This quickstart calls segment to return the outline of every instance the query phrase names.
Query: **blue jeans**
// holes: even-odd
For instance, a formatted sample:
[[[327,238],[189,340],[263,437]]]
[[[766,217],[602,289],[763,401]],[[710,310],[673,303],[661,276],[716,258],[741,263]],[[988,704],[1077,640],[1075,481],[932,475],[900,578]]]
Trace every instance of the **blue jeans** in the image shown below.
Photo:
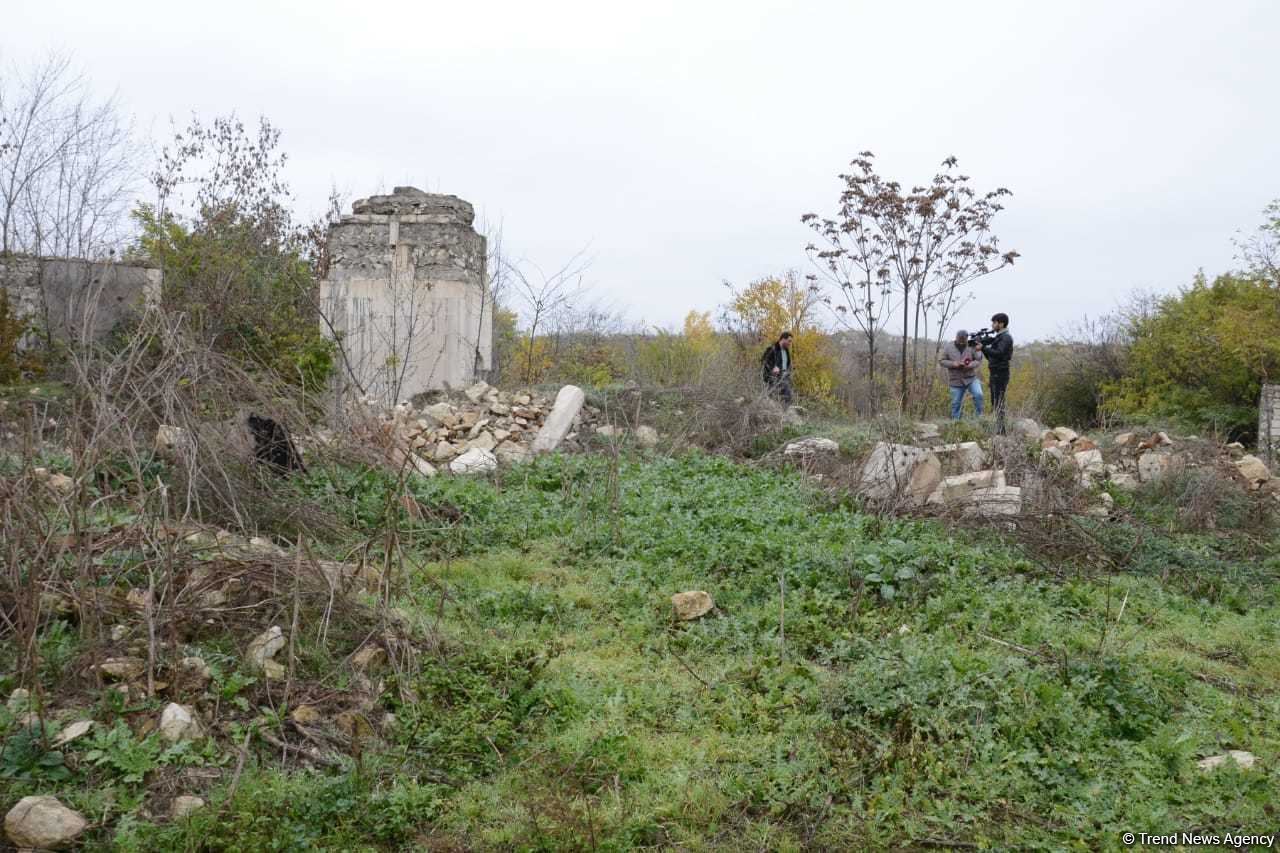
[[[983,411],[983,390],[979,378],[975,378],[966,386],[957,387],[953,386],[949,387],[951,406],[951,418],[958,421],[961,417],[964,396],[966,391],[972,396],[976,413],[980,417]]]

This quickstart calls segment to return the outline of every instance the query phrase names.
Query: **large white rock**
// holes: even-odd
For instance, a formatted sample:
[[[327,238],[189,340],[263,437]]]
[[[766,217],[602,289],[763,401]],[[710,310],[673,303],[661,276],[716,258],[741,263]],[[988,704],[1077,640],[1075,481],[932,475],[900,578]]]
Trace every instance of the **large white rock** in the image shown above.
[[[186,430],[180,427],[166,424],[161,424],[157,430],[154,442],[154,448],[157,453],[172,456],[186,450],[190,444],[190,437]]]
[[[184,740],[196,740],[203,736],[203,730],[191,707],[169,702],[162,712],[159,724],[159,733],[167,740],[172,743]]]
[[[1052,429],[1052,433],[1061,443],[1069,443],[1075,440],[1079,437],[1075,431],[1066,427],[1059,426]]]
[[[1255,485],[1268,481],[1271,477],[1271,473],[1264,462],[1255,456],[1251,455],[1246,455],[1233,463],[1239,472],[1250,484]]]
[[[1250,752],[1242,750],[1231,750],[1224,754],[1207,757],[1196,763],[1201,770],[1210,771],[1229,763],[1235,763],[1240,769],[1250,769],[1256,764],[1256,756]]]
[[[569,432],[585,401],[585,395],[581,388],[571,385],[565,385],[558,393],[551,412],[546,418],[531,446],[531,451],[536,454],[555,450]]]
[[[788,443],[784,449],[784,456],[809,456],[820,453],[835,453],[839,451],[839,444],[832,439],[820,437],[811,437]]]
[[[1081,482],[1087,486],[1094,480],[1105,479],[1107,472],[1102,452],[1098,449],[1090,449],[1072,453],[1072,459],[1076,466],[1080,470]]]
[[[473,474],[482,473],[496,469],[498,465],[497,457],[490,450],[473,447],[449,463],[450,471],[455,474]]]
[[[687,621],[699,618],[712,610],[715,606],[712,598],[706,591],[697,590],[677,593],[672,596],[672,602],[677,618],[683,621]]]
[[[21,849],[50,850],[63,848],[76,839],[86,828],[88,824],[85,818],[77,812],[61,804],[56,798],[48,796],[29,796],[21,799],[6,815],[4,824],[6,834],[12,844]]]
[[[86,735],[92,728],[94,724],[92,720],[81,720],[70,724],[57,735],[51,743],[56,747],[60,747],[71,743]]]
[[[985,463],[985,454],[978,443],[970,441],[953,444],[945,444],[929,448],[938,457],[942,467],[943,475],[948,476],[968,473],[983,470]]]
[[[929,504],[940,504],[969,499],[979,490],[1001,487],[1006,485],[1005,475],[1003,469],[991,469],[966,473],[944,478],[928,499]]]
[[[938,486],[942,478],[940,461],[932,452],[915,446],[878,442],[861,470],[860,487],[863,494],[874,500],[885,500],[901,498],[914,503],[923,503]]]

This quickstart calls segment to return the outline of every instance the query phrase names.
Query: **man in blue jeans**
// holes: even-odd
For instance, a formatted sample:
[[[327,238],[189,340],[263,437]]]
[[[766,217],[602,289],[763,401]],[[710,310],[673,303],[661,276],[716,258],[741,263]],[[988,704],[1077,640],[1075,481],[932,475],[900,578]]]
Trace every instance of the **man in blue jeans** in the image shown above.
[[[981,348],[969,346],[967,330],[958,330],[954,340],[945,344],[942,349],[939,364],[947,369],[951,404],[951,419],[956,420],[961,418],[964,396],[966,391],[972,396],[976,413],[980,417],[983,411],[983,390],[977,371],[978,365],[983,359]]]

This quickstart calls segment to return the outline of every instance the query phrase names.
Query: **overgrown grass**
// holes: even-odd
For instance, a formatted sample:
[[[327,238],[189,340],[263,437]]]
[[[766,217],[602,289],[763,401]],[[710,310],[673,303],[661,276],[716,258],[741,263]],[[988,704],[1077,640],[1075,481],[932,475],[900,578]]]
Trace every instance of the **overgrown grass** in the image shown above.
[[[382,703],[396,718],[384,743],[341,772],[275,774],[269,765],[250,766],[225,809],[218,800],[182,823],[152,825],[137,812],[95,843],[127,849],[249,850],[880,849],[963,846],[1009,849],[1122,849],[1121,833],[1203,828],[1263,833],[1270,824],[1280,749],[1280,612],[1268,591],[1280,567],[1222,548],[1213,553],[1225,569],[1253,572],[1233,595],[1203,595],[1155,570],[1151,544],[1130,573],[1060,578],[1041,570],[1009,544],[975,542],[934,523],[883,520],[821,493],[796,474],[756,469],[704,454],[671,458],[552,457],[506,470],[496,482],[440,477],[411,485],[426,520],[403,524],[400,544],[416,557],[398,610],[439,635],[439,648],[405,684],[389,680]],[[376,471],[313,470],[304,488],[365,528],[383,518],[392,482]],[[674,622],[669,596],[687,589],[707,589],[718,608],[696,623]],[[1201,772],[1194,760],[1233,747],[1257,754],[1258,767]],[[1165,554],[1184,553],[1189,541],[1168,539]]]

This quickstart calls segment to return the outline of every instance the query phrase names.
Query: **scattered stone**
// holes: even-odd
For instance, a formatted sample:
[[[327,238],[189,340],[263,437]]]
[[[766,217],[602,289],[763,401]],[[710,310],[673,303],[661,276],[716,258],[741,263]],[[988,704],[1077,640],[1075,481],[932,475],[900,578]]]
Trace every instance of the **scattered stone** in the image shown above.
[[[1030,440],[1038,440],[1044,428],[1032,418],[1020,418],[1014,420],[1011,424],[1011,431],[1015,434],[1020,435]]]
[[[1076,440],[1080,436],[1073,430],[1066,427],[1059,426],[1052,429],[1051,431],[1058,440],[1063,443],[1070,443]]]
[[[28,690],[24,688],[16,688],[10,695],[7,701],[6,706],[9,712],[16,715],[26,712],[29,706],[30,700],[30,694]]]
[[[1053,445],[1045,448],[1041,451],[1040,459],[1042,464],[1047,466],[1062,463],[1067,460],[1067,452],[1061,445],[1054,443]]]
[[[318,708],[312,705],[303,704],[296,707],[290,713],[290,719],[296,724],[302,726],[315,726],[321,723],[323,718]]]
[[[158,730],[162,737],[172,743],[176,743],[183,740],[196,740],[203,736],[203,730],[191,707],[170,702],[163,710],[160,718]]]
[[[79,739],[87,734],[92,728],[94,724],[92,720],[82,720],[72,723],[59,732],[52,742],[52,746],[59,747],[67,745]]]
[[[61,494],[67,495],[74,491],[75,482],[71,477],[58,473],[49,475],[47,483],[51,489]]]
[[[944,444],[929,448],[939,459],[944,476],[953,476],[982,470],[986,463],[986,456],[978,443],[970,441],[952,444]]]
[[[966,505],[966,514],[988,517],[1018,515],[1021,509],[1021,487],[1002,485],[974,491]]]
[[[1071,445],[1073,453],[1078,453],[1097,449],[1098,445],[1094,441],[1087,437],[1080,437]]]
[[[352,658],[352,665],[357,669],[364,672],[375,671],[386,665],[388,658],[387,652],[382,646],[370,645],[359,649]]]
[[[1255,456],[1251,455],[1246,455],[1233,463],[1237,470],[1244,479],[1254,488],[1271,479],[1271,474],[1264,462]]]
[[[126,681],[138,678],[146,671],[146,664],[142,659],[134,657],[112,657],[104,660],[96,668],[104,675],[119,681]]]
[[[1203,771],[1212,771],[1230,762],[1235,764],[1241,769],[1250,769],[1256,764],[1256,756],[1250,752],[1241,750],[1231,750],[1226,753],[1205,758],[1197,762],[1197,766]]]
[[[1142,454],[1138,460],[1138,477],[1141,482],[1153,482],[1163,477],[1171,470],[1173,463],[1173,458],[1171,454],[1153,451],[1149,451]]]
[[[492,451],[481,448],[471,448],[450,463],[449,467],[451,472],[455,474],[475,474],[488,472],[496,469],[498,465],[497,459]]]
[[[1108,466],[1107,471],[1108,478],[1111,483],[1118,488],[1128,491],[1135,490],[1139,485],[1139,479],[1132,474],[1115,466]]]
[[[252,668],[265,673],[270,678],[278,678],[283,676],[283,667],[273,660],[274,656],[285,647],[286,641],[282,628],[278,626],[273,626],[257,636],[250,644],[246,654]],[[269,663],[275,664],[275,667],[268,667]]]
[[[491,451],[497,446],[497,442],[492,434],[488,431],[479,433],[479,435],[468,442],[466,446],[467,450],[477,449],[487,451]]]
[[[502,442],[494,449],[494,453],[497,459],[503,463],[508,464],[513,464],[525,461],[527,459],[529,452],[527,448],[513,441],[506,440]]]
[[[624,433],[624,428],[610,424],[600,426],[596,428],[596,434],[606,438],[621,438]]]
[[[1102,452],[1098,449],[1089,449],[1083,451],[1072,453],[1072,459],[1084,478],[1099,478],[1106,475],[1106,468]]]
[[[1232,442],[1227,444],[1226,447],[1228,450],[1237,451],[1242,451],[1246,448],[1243,444],[1237,441]]]
[[[715,605],[713,599],[707,592],[698,590],[676,593],[671,598],[677,619],[684,621],[697,619],[711,611]]]
[[[113,626],[110,632],[110,637],[113,642],[119,642],[123,640],[128,636],[129,630],[128,626],[122,624],[118,624]]]
[[[821,453],[837,453],[840,445],[832,439],[820,437],[811,437],[788,443],[784,449],[784,456],[810,456]]]
[[[538,453],[554,451],[569,432],[585,401],[585,395],[581,388],[571,385],[565,385],[558,393],[551,412],[532,443],[531,452]]]
[[[171,804],[170,811],[170,818],[173,820],[180,820],[205,806],[205,802],[201,797],[190,795],[181,795],[174,798]]]
[[[198,656],[183,657],[179,664],[180,671],[190,679],[201,686],[211,681],[212,673],[208,663]]]
[[[11,842],[19,849],[50,850],[65,847],[77,838],[88,826],[86,819],[77,812],[64,806],[56,798],[48,796],[30,796],[22,798],[5,816],[5,832]]]
[[[437,422],[442,422],[453,414],[453,406],[446,402],[440,402],[429,406],[424,409],[424,413]]]
[[[977,491],[1006,486],[1004,470],[991,469],[966,473],[944,478],[928,499],[928,504],[943,504],[972,498]]]
[[[373,737],[374,729],[366,717],[362,714],[351,711],[345,711],[338,714],[335,719],[335,727],[347,737],[354,740],[363,740]]]
[[[131,608],[137,611],[145,611],[151,599],[151,595],[149,591],[138,588],[131,588],[126,595],[126,604]]]
[[[660,438],[658,431],[653,426],[641,425],[636,428],[635,433],[635,437],[638,444],[641,448],[652,449],[658,445]]]
[[[462,453],[461,449],[447,441],[443,440],[437,444],[432,453],[433,458],[438,462],[447,462]]]
[[[197,596],[197,603],[202,609],[209,610],[217,609],[226,605],[228,597],[225,591],[218,589],[204,591]]]
[[[464,395],[473,403],[478,403],[482,400],[489,394],[491,387],[485,381],[478,381],[464,391]]]
[[[884,500],[901,497],[915,503],[923,503],[933,492],[942,480],[941,463],[936,455],[919,447],[882,442],[878,442],[863,467],[860,478],[861,489],[866,496],[874,500]]]
[[[157,431],[154,442],[154,449],[156,453],[172,457],[185,450],[190,446],[190,438],[186,430],[180,427],[166,424],[161,424]]]
[[[1114,442],[1117,447],[1126,447],[1133,443],[1135,437],[1133,433],[1127,432],[1116,435]]]

